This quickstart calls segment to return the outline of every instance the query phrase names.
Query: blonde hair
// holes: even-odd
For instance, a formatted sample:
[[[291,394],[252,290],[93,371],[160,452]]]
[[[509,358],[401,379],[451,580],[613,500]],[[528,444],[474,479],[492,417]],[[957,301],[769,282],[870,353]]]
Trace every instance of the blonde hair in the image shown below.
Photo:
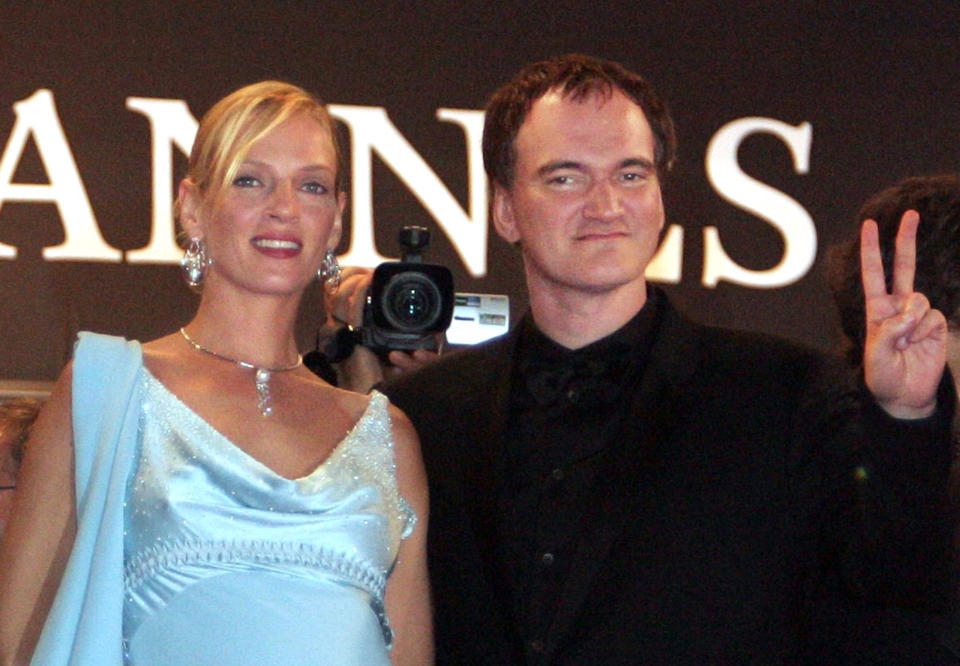
[[[304,114],[314,119],[328,132],[336,154],[336,176],[335,185],[337,192],[343,191],[345,177],[342,157],[333,120],[322,101],[298,86],[284,82],[267,80],[243,87],[221,99],[201,119],[189,159],[186,177],[193,183],[202,196],[215,195],[232,180],[253,144],[292,116]],[[179,220],[181,203],[179,199],[175,204],[175,217]]]

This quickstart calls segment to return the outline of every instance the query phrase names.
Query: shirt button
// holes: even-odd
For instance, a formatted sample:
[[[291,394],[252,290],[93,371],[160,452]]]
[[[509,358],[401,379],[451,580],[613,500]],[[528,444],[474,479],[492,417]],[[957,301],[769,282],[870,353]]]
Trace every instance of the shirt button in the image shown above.
[[[541,563],[546,567],[550,567],[554,563],[555,557],[552,553],[548,552],[542,554],[541,558]]]
[[[530,651],[536,653],[541,653],[545,652],[545,645],[543,641],[536,639],[535,640],[531,640],[528,644]]]
[[[568,399],[571,403],[576,403],[579,399],[580,395],[580,391],[575,388],[571,388],[567,391],[566,395]]]
[[[561,468],[556,468],[551,471],[551,476],[554,480],[559,481],[563,480],[565,477],[565,471]]]

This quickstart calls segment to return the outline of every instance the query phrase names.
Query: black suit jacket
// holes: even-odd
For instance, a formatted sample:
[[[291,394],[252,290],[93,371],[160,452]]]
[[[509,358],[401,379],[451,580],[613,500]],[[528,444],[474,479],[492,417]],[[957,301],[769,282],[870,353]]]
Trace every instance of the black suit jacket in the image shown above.
[[[785,663],[800,659],[807,638],[809,607],[833,585],[864,599],[913,603],[945,556],[944,496],[949,458],[945,424],[899,424],[875,409],[862,419],[858,392],[848,389],[842,368],[814,353],[769,338],[700,326],[686,321],[667,305],[646,373],[634,391],[630,413],[605,460],[577,536],[578,549],[548,634],[541,637],[520,637],[511,618],[500,560],[495,493],[501,478],[507,406],[515,333],[447,358],[385,387],[386,394],[410,417],[419,432],[429,480],[431,508],[429,552],[439,664],[626,664]],[[863,448],[864,430],[879,447]]]

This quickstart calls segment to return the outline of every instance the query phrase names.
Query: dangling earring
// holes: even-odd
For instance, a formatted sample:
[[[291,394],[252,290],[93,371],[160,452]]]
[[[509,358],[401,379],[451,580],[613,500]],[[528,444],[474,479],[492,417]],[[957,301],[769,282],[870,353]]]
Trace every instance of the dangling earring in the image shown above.
[[[191,238],[188,246],[180,262],[184,277],[188,285],[195,291],[201,291],[205,275],[205,271],[210,263],[208,259],[204,242],[198,238]]]
[[[320,267],[317,272],[318,279],[323,282],[325,290],[331,295],[337,292],[340,286],[342,270],[332,249],[328,250],[322,259]]]

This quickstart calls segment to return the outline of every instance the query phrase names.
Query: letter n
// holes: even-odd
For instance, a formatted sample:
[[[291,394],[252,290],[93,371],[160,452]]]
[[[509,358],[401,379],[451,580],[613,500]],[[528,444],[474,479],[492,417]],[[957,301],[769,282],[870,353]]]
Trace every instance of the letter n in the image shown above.
[[[350,127],[352,153],[353,219],[350,248],[344,257],[344,263],[372,266],[384,260],[373,245],[372,166],[371,155],[375,151],[420,201],[445,232],[471,275],[481,278],[486,272],[487,222],[486,185],[480,155],[480,138],[483,121],[483,111],[439,109],[436,115],[440,120],[457,124],[465,131],[467,142],[470,211],[468,215],[425,161],[392,124],[383,108],[337,105],[330,105],[330,113]]]
[[[198,127],[198,123],[182,100],[129,97],[126,104],[127,108],[146,116],[150,120],[152,142],[152,211],[151,237],[148,246],[127,253],[127,260],[131,263],[177,263],[183,252],[176,243],[172,207],[173,195],[173,164],[172,145],[189,154]]]

